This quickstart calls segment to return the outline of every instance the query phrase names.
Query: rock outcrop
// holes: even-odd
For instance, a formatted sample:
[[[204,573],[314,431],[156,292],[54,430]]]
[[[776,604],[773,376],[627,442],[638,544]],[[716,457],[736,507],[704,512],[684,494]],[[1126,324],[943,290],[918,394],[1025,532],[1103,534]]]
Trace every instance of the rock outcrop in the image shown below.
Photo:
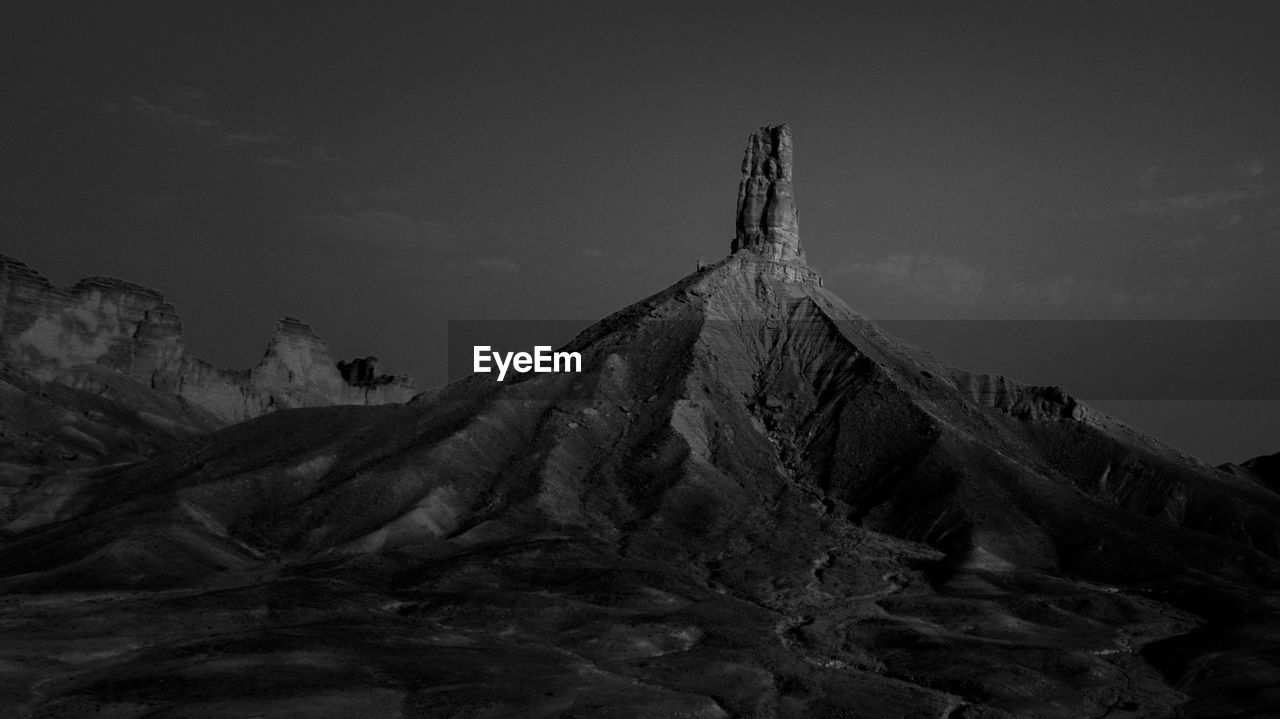
[[[174,307],[156,290],[113,278],[89,277],[68,289],[60,288],[20,260],[0,255],[0,360],[36,380],[89,390],[101,384],[96,378],[104,370],[129,377],[158,392],[175,394],[226,423],[243,421],[280,408],[404,402],[416,392],[410,376],[377,375],[375,357],[353,360],[361,369],[354,373],[333,358],[326,343],[305,323],[291,316],[278,321],[261,363],[247,370],[225,370],[187,354],[182,342],[182,323]]]
[[[6,361],[25,368],[40,379],[49,380],[66,368],[85,365],[103,366],[136,376],[159,372],[173,374],[181,359],[181,323],[170,304],[155,290],[112,278],[87,277],[68,289],[54,287],[47,279],[21,261],[0,254],[0,348]]]
[[[1258,456],[1239,464],[1229,463],[1221,465],[1217,468],[1236,477],[1242,477],[1259,484],[1274,492],[1280,493],[1280,453]]]
[[[951,374],[959,389],[979,404],[997,409],[1019,418],[1045,421],[1060,418],[1079,420],[1085,419],[1088,411],[1085,405],[1066,393],[1061,387],[1025,385],[1004,376],[986,373],[975,374],[953,369]]]
[[[745,250],[759,255],[763,262],[758,268],[773,276],[792,281],[807,281],[821,284],[820,277],[808,268],[799,236],[797,211],[792,183],[793,154],[791,132],[786,124],[762,127],[750,135],[742,167],[742,179],[739,185],[736,218],[736,234],[730,248],[735,253]]]
[[[350,361],[338,361],[337,366],[344,381],[353,386],[360,387],[373,387],[384,383],[391,377],[378,373],[379,358],[375,355],[362,358],[356,358]]]

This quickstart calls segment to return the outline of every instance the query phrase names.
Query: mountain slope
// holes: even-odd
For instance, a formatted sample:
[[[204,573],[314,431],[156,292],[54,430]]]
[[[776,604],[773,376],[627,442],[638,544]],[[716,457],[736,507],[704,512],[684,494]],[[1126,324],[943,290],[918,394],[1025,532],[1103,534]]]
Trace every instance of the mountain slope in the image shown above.
[[[9,619],[22,639],[6,660],[31,667],[47,642],[108,645],[100,659],[61,662],[39,689],[45,716],[70,716],[114,702],[121,713],[284,711],[397,716],[1154,716],[1262,712],[1275,705],[1280,497],[1251,480],[1206,466],[1078,402],[1061,390],[953,370],[879,330],[823,288],[798,248],[786,128],[765,128],[748,146],[734,255],[587,328],[565,348],[583,353],[582,374],[523,374],[503,384],[477,374],[398,406],[286,410],[245,422],[104,477],[58,508],[16,518],[0,559],[4,589],[50,597],[15,601]],[[263,665],[276,668],[280,682],[270,685],[252,679]],[[92,621],[85,600],[112,607]]]
[[[580,526],[606,537],[652,533],[657,525],[684,527],[702,549],[715,535],[721,505],[731,514],[787,486],[841,503],[859,525],[957,552],[976,546],[1021,565],[1047,569],[1075,568],[1098,552],[1073,533],[1086,531],[1105,544],[1112,518],[1082,530],[1084,517],[1142,516],[1150,532],[1196,531],[1199,542],[1231,541],[1257,562],[1280,552],[1272,522],[1280,511],[1280,497],[1178,454],[1051,388],[1029,388],[1003,378],[978,378],[943,367],[925,353],[888,337],[815,284],[787,282],[762,271],[756,259],[738,255],[588,329],[567,347],[583,353],[586,370],[582,375],[526,375],[500,385],[478,376],[451,386],[407,409],[357,415],[371,428],[333,430],[340,445],[317,445],[316,420],[289,412],[276,421],[248,423],[205,443],[122,472],[96,506],[120,511],[133,495],[197,506],[222,527],[273,552],[368,551],[415,541],[519,530],[527,522]],[[676,520],[701,493],[709,496],[704,522]]]
[[[1228,612],[1222,597],[1196,612],[1147,599],[1151,592],[1250,596],[1276,584],[1276,495],[1191,461],[1055,391],[947,371],[927,355],[885,336],[817,285],[776,278],[749,255],[737,255],[591,327],[570,345],[585,356],[582,375],[528,375],[502,385],[474,376],[405,407],[292,410],[244,423],[113,475],[80,515],[21,533],[5,550],[3,564],[10,588],[99,587],[206,582],[226,568],[247,572],[308,559],[377,553],[401,557],[406,576],[424,576],[419,561],[461,563],[472,573],[511,551],[537,560],[507,567],[526,589],[545,586],[547,541],[599,568],[637,563],[774,613],[780,650],[833,666],[856,663],[927,675],[939,706],[986,697],[992,708],[1071,717],[1102,701],[1078,688],[1076,674],[1121,671],[1100,657],[1178,634]],[[1147,701],[1182,699],[1144,662]],[[1046,714],[1032,688],[1047,683],[1065,705]],[[846,616],[859,603],[877,606],[875,622]],[[1051,669],[1027,669],[1028,657],[1053,658]],[[507,575],[495,587],[515,592]]]

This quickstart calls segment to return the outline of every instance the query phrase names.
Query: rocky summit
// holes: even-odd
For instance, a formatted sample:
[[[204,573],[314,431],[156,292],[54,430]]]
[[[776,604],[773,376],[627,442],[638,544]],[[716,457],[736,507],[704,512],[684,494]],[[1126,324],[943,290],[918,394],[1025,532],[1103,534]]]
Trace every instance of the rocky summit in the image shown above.
[[[20,260],[0,254],[0,512],[2,517],[40,496],[60,492],[107,466],[137,462],[188,437],[196,436],[279,409],[344,404],[380,404],[407,401],[415,392],[412,377],[377,374],[376,356],[336,363],[326,344],[303,321],[288,316],[278,322],[261,361],[248,370],[226,370],[188,354],[182,340],[182,322],[174,307],[156,290],[114,278],[90,277],[62,289]]]
[[[1076,400],[1066,390],[958,370],[887,334],[826,290],[805,261],[796,220],[790,131],[779,125],[751,135],[730,256],[588,327],[565,348],[582,354],[582,373],[525,373],[500,384],[478,374],[424,393],[406,405],[326,407],[275,412],[185,442],[145,463],[108,468],[9,512],[0,559],[4,632],[0,704],[35,716],[700,717],[1269,717],[1280,703],[1280,499],[1263,463],[1212,468]],[[311,345],[306,333],[286,321],[278,347],[292,357]],[[266,359],[271,378],[306,376],[304,365]]]
[[[114,278],[88,277],[66,289],[53,286],[48,279],[16,258],[0,255],[0,358],[12,371],[21,371],[33,379],[77,387],[94,384],[94,377],[108,372],[134,380],[153,390],[178,396],[224,425],[239,422],[281,408],[350,404],[378,404],[407,401],[416,391],[409,375],[376,375],[369,371],[371,357],[344,363],[335,362],[326,344],[303,321],[291,316],[278,321],[260,364],[247,370],[225,370],[187,354],[182,342],[182,323],[174,307],[156,290]],[[358,382],[343,374],[344,367],[358,363],[364,368]]]
[[[739,186],[736,219],[736,234],[731,246],[732,253],[747,249],[767,271],[781,278],[822,283],[817,274],[808,268],[799,236],[798,215],[792,183],[793,150],[791,132],[787,125],[764,126],[750,135],[742,167],[742,179]]]

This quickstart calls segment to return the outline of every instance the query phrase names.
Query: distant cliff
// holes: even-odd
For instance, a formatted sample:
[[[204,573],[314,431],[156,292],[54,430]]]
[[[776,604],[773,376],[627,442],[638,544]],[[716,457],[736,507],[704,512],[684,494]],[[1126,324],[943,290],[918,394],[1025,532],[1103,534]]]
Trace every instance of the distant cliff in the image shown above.
[[[0,254],[0,360],[36,379],[91,391],[100,388],[103,370],[131,378],[159,392],[175,395],[224,423],[236,423],[282,408],[340,405],[372,405],[407,401],[416,391],[410,375],[378,375],[376,357],[359,358],[348,362],[336,362],[327,345],[303,321],[289,316],[278,321],[261,361],[250,369],[226,370],[187,354],[182,342],[182,323],[173,306],[156,290],[113,278],[89,277],[68,288],[60,288],[20,260]]]

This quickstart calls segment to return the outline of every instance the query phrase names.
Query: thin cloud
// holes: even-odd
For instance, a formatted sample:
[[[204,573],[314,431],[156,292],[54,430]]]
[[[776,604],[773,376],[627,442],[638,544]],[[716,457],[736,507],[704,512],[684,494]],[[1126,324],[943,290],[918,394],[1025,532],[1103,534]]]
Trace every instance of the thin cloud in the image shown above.
[[[326,147],[319,145],[315,145],[310,148],[310,156],[316,163],[340,163],[341,159],[331,154]]]
[[[225,123],[203,110],[205,98],[203,91],[187,88],[168,94],[164,100],[155,100],[137,95],[130,96],[125,105],[110,101],[107,106],[108,112],[119,112],[125,109],[144,123],[203,135],[224,149],[263,148],[284,142],[280,133],[226,127]],[[301,167],[303,162],[277,155],[255,158],[259,164],[280,167]],[[325,148],[316,146],[308,149],[307,158],[317,163],[338,161]]]
[[[1163,167],[1156,165],[1152,165],[1143,170],[1138,177],[1138,186],[1143,190],[1149,191],[1155,190],[1169,172],[1168,168]]]
[[[395,205],[406,197],[407,193],[401,191],[388,189],[373,189],[353,192],[343,195],[339,200],[344,207],[354,210],[363,210],[375,208],[384,208]]]
[[[1157,218],[1195,214],[1226,208],[1236,211],[1234,206],[1280,194],[1280,185],[1269,177],[1269,167],[1264,159],[1256,157],[1210,169],[1174,168],[1151,166],[1139,173],[1138,185],[1145,196],[1117,207],[1118,212],[1144,218]]]
[[[478,270],[493,274],[515,274],[521,270],[519,264],[511,260],[503,258],[480,258],[468,262],[448,261],[444,264],[445,269],[454,272],[472,269]]]
[[[301,168],[305,166],[301,163],[293,159],[277,156],[261,157],[254,159],[257,164],[269,167],[282,168]]]
[[[1039,278],[1020,276],[946,256],[901,253],[874,260],[848,261],[828,273],[832,278],[850,278],[864,286],[875,287],[897,297],[909,297],[940,309],[988,310],[994,315],[1004,315],[1011,309],[1034,314],[1089,313],[1147,315],[1175,307],[1186,307],[1175,292],[1161,288],[1146,291],[1123,289],[1103,278],[1087,278],[1065,275]]]
[[[985,269],[971,265],[951,257],[932,255],[897,254],[873,261],[850,261],[836,267],[830,274],[854,278],[860,281],[905,292],[926,300],[971,305],[975,303],[988,287],[990,273]]]
[[[508,274],[520,272],[520,266],[515,262],[511,260],[503,258],[482,258],[474,261],[474,266],[485,271],[497,274]]]
[[[454,248],[457,237],[449,223],[414,218],[401,213],[385,211],[365,211],[367,212],[302,214],[295,217],[299,226],[311,236],[352,243],[390,244],[443,250]]]
[[[177,108],[169,105],[155,102],[136,95],[129,98],[129,108],[137,116],[145,120],[179,129],[200,130],[215,129],[221,127],[221,123],[212,117],[190,110]]]
[[[1119,290],[1108,282],[1094,278],[1082,278],[1063,275],[1035,281],[1018,280],[1009,283],[1005,290],[1009,299],[1023,306],[1052,308],[1056,310],[1086,308],[1144,313],[1159,307],[1174,305],[1175,299],[1172,293],[1153,291],[1135,293]]]
[[[258,164],[270,167],[305,168],[326,164],[335,164],[342,161],[338,158],[332,155],[324,148],[320,146],[314,146],[301,158],[289,157],[278,155],[259,157],[255,160]]]
[[[243,132],[232,132],[224,133],[222,141],[226,145],[232,147],[259,146],[271,144],[279,141],[280,137],[274,133],[241,131]]]
[[[1256,186],[1247,188],[1223,189],[1191,193],[1170,197],[1135,201],[1128,204],[1127,209],[1133,215],[1144,217],[1161,217],[1175,214],[1192,213],[1215,208],[1223,207],[1276,194],[1277,188],[1273,186]]]
[[[508,257],[498,255],[466,257],[461,249],[455,229],[447,222],[420,218],[400,212],[380,210],[349,212],[327,212],[296,215],[294,219],[306,237],[315,240],[377,247],[387,252],[404,255],[413,250],[428,250],[436,260],[430,266],[454,273],[479,273],[495,276],[512,276],[524,271],[520,263]]]
[[[1257,177],[1266,173],[1268,169],[1267,164],[1262,160],[1257,158],[1253,158],[1234,165],[1236,172],[1246,177]]]

